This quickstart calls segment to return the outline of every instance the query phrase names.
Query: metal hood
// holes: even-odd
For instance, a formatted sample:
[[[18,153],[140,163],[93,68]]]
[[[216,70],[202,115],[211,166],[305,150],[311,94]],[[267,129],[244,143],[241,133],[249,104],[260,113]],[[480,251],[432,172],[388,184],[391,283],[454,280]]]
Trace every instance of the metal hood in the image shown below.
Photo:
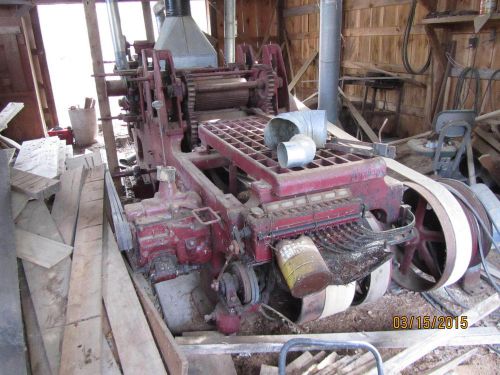
[[[159,36],[155,44],[154,49],[159,50],[170,50],[173,56],[174,63],[176,68],[181,68],[217,67],[217,54],[215,50],[198,26],[190,14],[189,7],[187,7],[187,11],[183,11],[181,14],[167,11],[167,16],[160,30]],[[173,13],[176,15],[168,15]]]

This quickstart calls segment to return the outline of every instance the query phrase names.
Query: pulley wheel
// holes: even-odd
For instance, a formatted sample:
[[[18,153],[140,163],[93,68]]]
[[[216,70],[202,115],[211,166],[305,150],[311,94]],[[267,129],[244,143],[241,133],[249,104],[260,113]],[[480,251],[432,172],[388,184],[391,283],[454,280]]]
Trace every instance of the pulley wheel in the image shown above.
[[[387,261],[368,275],[360,280],[356,281],[356,288],[354,298],[352,305],[360,305],[378,300],[380,298],[385,294],[389,286],[391,279],[391,274],[392,266],[391,261]],[[372,230],[376,232],[384,230],[382,223],[377,220],[371,213],[367,213],[366,218],[367,223]],[[394,246],[390,246],[391,250]]]
[[[431,191],[419,184],[411,182],[405,182],[406,188],[403,199],[405,203],[410,205],[415,215],[415,239],[395,247],[395,264],[393,268],[393,277],[396,282],[407,289],[420,292],[432,290],[452,284],[460,279],[465,272],[471,259],[471,247],[458,246],[456,240],[451,220],[453,219],[448,216],[441,200],[436,197]],[[457,246],[461,250],[457,254]]]
[[[257,303],[260,299],[260,293],[258,281],[257,277],[253,268],[249,266],[245,265],[240,262],[233,262],[230,267],[230,271],[229,272],[236,276],[239,282],[238,296],[243,304],[253,304]]]
[[[492,235],[492,225],[487,212],[483,205],[468,186],[462,182],[452,179],[443,178],[438,180],[441,183],[446,187],[450,187],[450,192],[455,196],[465,213],[471,229],[472,239],[472,257],[468,267],[476,266],[481,263],[481,257],[479,251],[479,245],[478,240],[481,238],[484,257],[486,257],[490,250],[491,246],[491,241],[489,237],[485,235],[481,235],[481,228],[474,214],[462,200],[461,198],[465,198],[467,202],[476,212],[488,228],[488,233]],[[461,197],[455,194],[454,189]]]

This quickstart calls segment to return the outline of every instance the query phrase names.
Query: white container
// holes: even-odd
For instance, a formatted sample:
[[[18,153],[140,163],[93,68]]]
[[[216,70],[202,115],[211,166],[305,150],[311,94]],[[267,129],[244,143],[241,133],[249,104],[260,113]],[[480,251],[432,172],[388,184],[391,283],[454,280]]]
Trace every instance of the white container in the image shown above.
[[[89,145],[94,143],[97,135],[97,120],[96,115],[95,108],[90,108],[86,109],[82,108],[69,108],[69,115],[75,141],[76,145],[84,146]]]

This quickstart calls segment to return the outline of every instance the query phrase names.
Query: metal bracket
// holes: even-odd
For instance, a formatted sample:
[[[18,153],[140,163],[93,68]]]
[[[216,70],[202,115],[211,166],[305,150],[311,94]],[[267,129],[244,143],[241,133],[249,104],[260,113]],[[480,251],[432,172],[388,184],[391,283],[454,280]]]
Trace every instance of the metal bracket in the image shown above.
[[[372,143],[342,139],[334,137],[331,142],[326,144],[326,148],[339,151],[344,152],[367,156],[379,156],[394,159],[396,155],[396,147],[383,143]]]
[[[222,220],[221,219],[219,215],[210,207],[204,207],[202,208],[192,209],[193,216],[202,224],[207,226],[218,222]]]

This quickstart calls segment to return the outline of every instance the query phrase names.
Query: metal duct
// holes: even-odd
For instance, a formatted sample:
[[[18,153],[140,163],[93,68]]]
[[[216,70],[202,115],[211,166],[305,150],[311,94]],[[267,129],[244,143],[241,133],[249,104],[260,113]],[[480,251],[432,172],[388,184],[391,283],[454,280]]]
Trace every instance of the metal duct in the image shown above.
[[[106,0],[107,11],[111,32],[112,41],[114,50],[116,66],[118,70],[124,70],[128,68],[128,65],[126,52],[125,41],[124,37],[122,33],[120,16],[118,6],[118,0]]]
[[[159,35],[154,47],[157,50],[169,50],[172,54],[174,62],[176,68],[180,68],[217,67],[217,54],[215,50],[198,26],[190,14],[190,9],[189,0],[165,0],[165,7],[167,16],[162,25]]]
[[[169,17],[174,17],[191,16],[190,4],[190,0],[165,0],[165,6],[166,16]]]
[[[236,25],[236,0],[225,0],[224,3],[224,54],[226,63],[235,63],[235,49]]]
[[[296,134],[287,142],[278,143],[277,151],[278,161],[282,168],[289,168],[302,167],[310,163],[314,160],[316,152],[316,144],[310,137],[303,134]]]
[[[319,88],[318,109],[326,110],[328,121],[338,125],[338,88],[340,65],[341,39],[342,17],[342,0],[320,0],[320,46],[319,59],[320,63],[319,68]]]

